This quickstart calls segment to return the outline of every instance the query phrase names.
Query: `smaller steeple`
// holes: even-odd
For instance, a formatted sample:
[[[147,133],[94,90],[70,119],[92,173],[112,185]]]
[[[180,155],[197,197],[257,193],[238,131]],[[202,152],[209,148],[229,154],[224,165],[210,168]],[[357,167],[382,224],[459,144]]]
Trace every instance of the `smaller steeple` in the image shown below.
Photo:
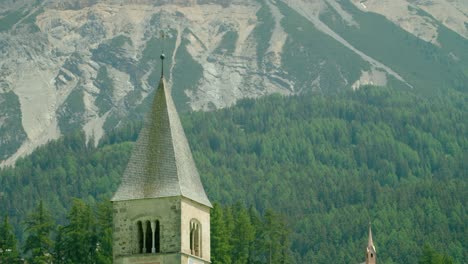
[[[376,264],[376,250],[373,241],[371,224],[369,221],[368,241],[368,243],[366,251],[366,264]]]
[[[374,247],[372,234],[371,223],[369,223],[369,232],[368,236],[369,234],[368,241],[368,248],[373,248],[375,252],[375,247]]]

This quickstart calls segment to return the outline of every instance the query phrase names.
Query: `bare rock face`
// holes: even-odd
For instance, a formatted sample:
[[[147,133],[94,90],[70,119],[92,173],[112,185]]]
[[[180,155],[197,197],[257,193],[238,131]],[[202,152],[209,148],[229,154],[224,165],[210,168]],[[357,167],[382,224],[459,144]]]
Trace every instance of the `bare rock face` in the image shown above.
[[[426,41],[437,44],[439,23],[443,24],[468,40],[468,29],[467,25],[468,17],[468,2],[463,0],[441,0],[437,1],[427,0],[412,1],[404,0],[351,0],[354,5],[363,11],[381,14],[391,21],[397,24],[410,33]]]
[[[166,53],[165,76],[179,110],[212,110],[232,105],[240,98],[253,98],[273,93],[288,95],[311,91],[354,89],[367,84],[384,85],[393,80],[406,87],[413,87],[413,83],[396,63],[389,63],[376,54],[371,54],[340,32],[340,26],[358,30],[362,25],[359,16],[365,12],[381,13],[391,21],[421,39],[439,46],[437,30],[441,25],[438,20],[463,38],[467,38],[467,6],[461,0],[448,2],[443,0],[429,2],[398,0],[405,8],[397,8],[394,1],[348,1],[265,0],[261,1],[241,0],[127,0],[53,0],[36,2],[0,0],[0,107],[21,111],[15,115],[0,114],[0,143],[9,141],[8,148],[0,147],[0,165],[11,165],[19,157],[29,153],[36,147],[71,131],[82,128],[88,137],[96,142],[109,130],[117,126],[127,118],[141,118],[148,96],[153,93],[161,72],[159,57],[161,52]],[[451,52],[451,60],[462,61],[463,54]],[[4,98],[18,98],[7,106]],[[428,19],[423,11],[434,16]]]

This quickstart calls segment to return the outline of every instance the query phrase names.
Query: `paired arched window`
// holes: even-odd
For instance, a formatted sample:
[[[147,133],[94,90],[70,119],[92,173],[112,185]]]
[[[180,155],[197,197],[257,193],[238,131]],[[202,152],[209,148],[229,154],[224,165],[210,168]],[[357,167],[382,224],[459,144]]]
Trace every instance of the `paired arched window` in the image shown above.
[[[190,246],[191,254],[195,256],[202,257],[202,253],[201,247],[202,245],[201,226],[200,222],[194,219],[193,218],[190,222]]]
[[[160,253],[160,225],[159,221],[151,221],[147,220],[145,221],[137,221],[137,229],[138,235],[137,233],[138,243],[138,253]]]

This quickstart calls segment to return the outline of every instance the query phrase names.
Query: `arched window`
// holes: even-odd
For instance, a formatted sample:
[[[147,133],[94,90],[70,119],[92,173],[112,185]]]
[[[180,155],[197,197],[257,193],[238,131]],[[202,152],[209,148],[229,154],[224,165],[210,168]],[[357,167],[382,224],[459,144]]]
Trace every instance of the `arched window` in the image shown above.
[[[146,220],[148,221],[138,221],[137,224],[138,253],[142,254],[149,253],[160,253],[160,226],[159,221],[152,221]]]
[[[202,250],[201,245],[202,247],[201,227],[201,223],[194,219],[190,221],[190,246],[191,254],[195,256],[202,257],[202,253],[201,255]]]

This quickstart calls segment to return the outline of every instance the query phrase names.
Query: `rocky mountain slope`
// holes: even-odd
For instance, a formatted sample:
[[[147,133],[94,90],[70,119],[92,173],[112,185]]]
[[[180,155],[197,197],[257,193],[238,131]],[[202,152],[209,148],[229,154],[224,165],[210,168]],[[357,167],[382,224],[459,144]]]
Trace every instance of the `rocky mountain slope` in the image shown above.
[[[400,0],[396,1],[350,0],[193,0],[189,1],[175,0],[106,0],[72,0],[26,1],[0,0],[0,165],[11,165],[17,159],[50,140],[77,129],[83,129],[90,140],[98,141],[102,135],[128,118],[141,118],[160,75],[161,67],[158,58],[163,49],[166,55],[165,74],[180,111],[193,110],[209,110],[230,106],[240,98],[260,96],[273,93],[292,94],[308,91],[329,92],[345,89],[356,89],[365,84],[384,85],[406,89],[419,89],[432,92],[447,89],[465,89],[468,82],[468,7],[464,0]]]

